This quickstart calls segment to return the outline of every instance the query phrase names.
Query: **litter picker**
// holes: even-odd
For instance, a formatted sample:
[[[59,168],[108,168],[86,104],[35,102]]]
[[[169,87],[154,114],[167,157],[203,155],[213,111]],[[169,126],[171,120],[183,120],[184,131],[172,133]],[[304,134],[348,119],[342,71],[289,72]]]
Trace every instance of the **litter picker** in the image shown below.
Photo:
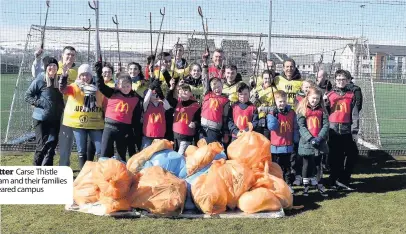
[[[113,22],[116,26],[117,41],[118,51],[119,62],[118,65],[118,71],[121,72],[121,59],[120,50],[119,35],[119,30],[118,26],[119,22],[118,23],[117,15],[114,16],[116,17],[112,17],[112,20]]]

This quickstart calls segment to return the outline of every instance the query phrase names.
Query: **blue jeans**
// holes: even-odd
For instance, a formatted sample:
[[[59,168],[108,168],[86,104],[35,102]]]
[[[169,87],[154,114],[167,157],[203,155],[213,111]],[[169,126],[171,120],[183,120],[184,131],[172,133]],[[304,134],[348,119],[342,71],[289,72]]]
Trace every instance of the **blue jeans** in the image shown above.
[[[101,153],[101,148],[102,130],[84,129],[76,128],[72,128],[74,137],[75,137],[79,159],[79,164],[80,168],[82,168],[88,159],[87,154],[87,139],[88,135],[90,136],[90,140],[94,143],[96,151],[95,154],[98,158],[99,157]]]

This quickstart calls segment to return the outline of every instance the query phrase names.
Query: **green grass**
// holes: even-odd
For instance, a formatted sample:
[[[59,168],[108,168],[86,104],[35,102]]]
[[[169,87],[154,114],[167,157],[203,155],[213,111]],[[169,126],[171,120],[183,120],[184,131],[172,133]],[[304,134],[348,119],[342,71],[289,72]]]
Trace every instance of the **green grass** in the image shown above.
[[[295,196],[294,205],[304,205],[304,209],[300,211],[287,211],[287,217],[280,219],[261,220],[241,219],[224,220],[218,219],[209,220],[205,219],[190,220],[182,219],[117,219],[109,217],[100,217],[81,213],[65,211],[63,205],[1,205],[1,233],[156,233],[272,233],[360,233],[406,233],[406,213],[404,207],[406,207],[406,164],[392,162],[374,166],[369,163],[357,168],[354,175],[357,191],[350,193],[341,192],[334,194],[328,199],[323,199],[317,194],[312,193],[306,198],[300,195]],[[30,165],[32,160],[32,154],[21,153],[17,156],[3,156],[1,160],[2,165]],[[76,157],[72,156],[73,164],[73,169],[77,169],[77,162]]]
[[[4,134],[6,130],[8,120],[9,116],[9,113],[11,106],[12,99],[16,82],[16,77],[17,79],[18,74],[1,74],[0,83],[1,81],[1,90],[0,94],[1,102],[1,133]]]
[[[375,83],[375,95],[377,116],[379,124],[380,130],[380,134],[382,145],[384,149],[405,149],[406,143],[406,108],[401,108],[402,104],[404,105],[406,98],[406,85],[398,84]]]

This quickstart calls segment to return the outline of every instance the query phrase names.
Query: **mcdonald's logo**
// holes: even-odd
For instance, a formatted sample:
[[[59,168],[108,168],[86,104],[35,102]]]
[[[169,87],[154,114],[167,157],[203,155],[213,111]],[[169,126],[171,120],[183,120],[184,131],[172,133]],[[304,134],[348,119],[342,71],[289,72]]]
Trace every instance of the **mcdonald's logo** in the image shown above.
[[[308,127],[311,128],[320,128],[321,124],[320,126],[320,122],[319,118],[318,118],[315,116],[310,116],[307,121]]]
[[[237,126],[240,127],[247,126],[248,122],[248,117],[246,116],[238,116],[237,122]]]
[[[286,133],[288,132],[292,132],[292,128],[290,123],[287,121],[282,121],[280,124],[280,134]]]
[[[176,122],[183,122],[181,121],[185,120],[184,123],[187,124],[188,124],[188,117],[187,113],[181,112],[180,111],[177,115],[176,120]]]
[[[217,110],[219,105],[219,101],[216,99],[210,99],[210,106],[209,107],[215,110]]]
[[[118,111],[122,113],[122,111],[123,113],[125,108],[125,111],[126,115],[128,112],[128,103],[123,103],[125,102],[121,101],[116,105],[115,112],[119,112]]]
[[[162,122],[162,117],[160,113],[157,114],[153,113],[149,115],[149,120],[148,118],[149,123],[152,123],[153,124],[158,122],[159,120],[161,124]]]
[[[347,113],[348,112],[347,107],[345,102],[338,102],[335,106],[335,107],[334,111]]]

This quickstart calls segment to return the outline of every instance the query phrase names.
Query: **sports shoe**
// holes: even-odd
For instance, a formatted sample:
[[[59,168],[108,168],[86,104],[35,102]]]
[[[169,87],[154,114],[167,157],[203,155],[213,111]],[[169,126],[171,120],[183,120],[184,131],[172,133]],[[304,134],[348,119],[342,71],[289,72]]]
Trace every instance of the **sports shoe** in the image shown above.
[[[342,189],[348,191],[353,191],[356,190],[352,188],[345,184],[338,181],[336,181],[336,184],[339,189]]]
[[[328,196],[326,189],[322,184],[318,184],[317,187],[318,190],[321,196],[325,197],[329,197]]]
[[[309,193],[310,187],[307,183],[305,186],[304,184],[303,196],[305,196],[305,197],[309,196]]]
[[[296,175],[295,180],[293,183],[293,185],[300,186],[302,182],[302,177],[300,175]]]
[[[318,184],[318,182],[316,178],[314,177],[310,179],[311,185],[313,186],[317,186]]]

